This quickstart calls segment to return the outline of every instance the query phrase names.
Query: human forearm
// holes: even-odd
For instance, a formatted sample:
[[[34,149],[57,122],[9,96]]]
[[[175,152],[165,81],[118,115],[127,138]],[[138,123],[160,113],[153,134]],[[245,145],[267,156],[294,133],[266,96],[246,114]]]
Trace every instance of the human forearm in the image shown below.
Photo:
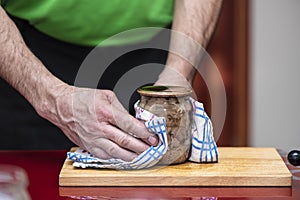
[[[140,153],[146,150],[151,145],[156,145],[158,141],[156,137],[152,133],[148,132],[143,123],[132,116],[124,109],[112,91],[83,88],[68,85],[63,82],[50,73],[39,59],[35,57],[25,44],[17,28],[0,6],[0,76],[10,84],[26,98],[34,107],[38,114],[59,127],[71,141],[100,158],[106,159],[113,158],[120,158],[129,162]]]
[[[4,79],[26,98],[40,114],[50,109],[45,108],[54,97],[51,95],[55,95],[58,91],[56,87],[63,84],[65,84],[52,75],[37,58],[33,55],[24,42],[18,30],[15,25],[7,15],[4,10],[0,7],[0,70],[0,77]]]
[[[176,0],[175,4],[171,38],[170,45],[170,52],[166,64],[166,68],[161,75],[158,82],[162,83],[166,82],[163,79],[169,75],[170,70],[179,75],[183,77],[190,83],[194,77],[195,67],[198,67],[192,65],[200,60],[202,51],[206,47],[215,28],[222,2],[222,0]]]

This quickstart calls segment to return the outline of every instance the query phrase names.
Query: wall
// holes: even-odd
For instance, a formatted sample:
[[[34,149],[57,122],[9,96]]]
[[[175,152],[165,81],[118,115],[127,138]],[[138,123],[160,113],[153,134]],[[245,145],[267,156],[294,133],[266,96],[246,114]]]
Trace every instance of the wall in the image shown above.
[[[250,0],[250,7],[250,78],[250,118],[249,145],[254,146],[269,146],[288,151],[294,148],[300,149],[300,52],[300,0]]]

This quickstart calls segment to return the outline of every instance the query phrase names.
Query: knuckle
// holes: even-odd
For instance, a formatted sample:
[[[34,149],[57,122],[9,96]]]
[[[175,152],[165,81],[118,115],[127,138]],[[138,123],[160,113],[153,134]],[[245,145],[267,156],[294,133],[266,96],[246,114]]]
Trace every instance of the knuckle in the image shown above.
[[[99,133],[106,139],[112,139],[111,136],[112,138],[112,134],[111,133],[108,125],[103,124],[103,125],[99,127]]]
[[[107,153],[112,156],[117,155],[118,154],[118,150],[116,146],[109,146],[107,149]]]
[[[112,117],[112,114],[110,109],[109,108],[109,107],[104,106],[102,107],[101,107],[97,109],[97,115],[99,120],[99,118],[102,119],[107,119],[109,122]]]
[[[128,136],[126,135],[124,136],[122,136],[117,139],[118,146],[119,145],[123,147],[128,147],[130,143],[130,140]]]
[[[103,90],[104,94],[109,98],[107,99],[112,99],[116,98],[116,96],[114,92],[110,90]]]

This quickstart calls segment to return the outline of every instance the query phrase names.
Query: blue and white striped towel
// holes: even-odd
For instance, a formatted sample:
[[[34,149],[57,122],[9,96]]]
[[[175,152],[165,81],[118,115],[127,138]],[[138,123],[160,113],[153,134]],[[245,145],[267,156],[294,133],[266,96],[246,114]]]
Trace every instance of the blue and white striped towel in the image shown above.
[[[149,131],[156,133],[159,138],[159,143],[156,147],[152,146],[133,160],[129,162],[124,161],[120,159],[109,159],[105,160],[97,158],[88,152],[80,148],[73,152],[68,152],[67,155],[68,159],[74,161],[72,166],[84,168],[90,167],[95,168],[125,169],[140,169],[152,167],[158,163],[168,148],[166,128],[166,122],[165,118],[156,116],[149,112],[138,107],[136,102],[135,106],[136,114],[136,118],[146,121],[145,124]],[[189,159],[190,161],[202,163],[217,162],[218,160],[218,152],[216,144],[213,137],[213,129],[212,124],[203,107],[203,104],[191,98],[190,99],[194,111],[192,128],[193,132],[191,151]]]

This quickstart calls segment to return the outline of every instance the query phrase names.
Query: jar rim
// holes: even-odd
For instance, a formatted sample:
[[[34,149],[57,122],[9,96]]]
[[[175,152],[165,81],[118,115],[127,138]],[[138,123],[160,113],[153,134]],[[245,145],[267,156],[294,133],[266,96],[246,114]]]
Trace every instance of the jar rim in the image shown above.
[[[141,96],[160,97],[178,97],[189,96],[192,94],[192,90],[190,88],[178,86],[170,86],[160,85],[157,85],[153,86],[146,86],[140,87],[137,91]]]

